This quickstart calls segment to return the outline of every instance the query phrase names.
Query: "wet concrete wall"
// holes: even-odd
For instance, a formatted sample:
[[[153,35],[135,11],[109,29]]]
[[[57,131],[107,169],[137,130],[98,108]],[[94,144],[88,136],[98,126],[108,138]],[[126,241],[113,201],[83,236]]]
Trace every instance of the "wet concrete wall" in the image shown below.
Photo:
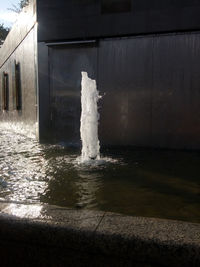
[[[200,39],[200,35],[190,34],[182,35],[171,35],[112,40],[107,40],[100,42],[99,53],[99,90],[106,93],[101,103],[100,135],[102,140],[107,144],[112,144],[160,147],[163,148],[200,148],[200,92],[199,88],[200,84],[199,74],[200,60],[200,51],[199,47]]]
[[[168,35],[146,36],[140,37],[100,39],[98,43],[88,45],[48,46],[42,44],[49,62],[49,69],[46,65],[46,83],[50,85],[43,97],[49,97],[48,112],[47,117],[44,116],[45,112],[41,114],[43,122],[49,120],[48,131],[43,128],[41,136],[46,132],[51,133],[54,141],[64,141],[70,144],[80,144],[79,128],[80,124],[80,109],[81,71],[87,71],[90,78],[97,80],[98,89],[103,96],[99,105],[100,119],[99,130],[101,145],[127,145],[149,147],[189,149],[200,149],[200,93],[199,89],[200,83],[199,75],[200,65],[200,34],[170,34]],[[40,73],[44,73],[44,69],[40,68]]]
[[[24,133],[31,136],[36,136],[37,132],[36,121],[37,123],[37,72],[36,68],[37,60],[37,25],[35,19],[35,9],[34,2],[31,2],[31,5],[26,8],[10,32],[1,50],[0,61],[0,117],[1,125],[5,123],[7,128],[13,128],[17,131]],[[4,74],[8,74],[8,97],[7,101],[8,105],[6,109],[4,107],[4,89],[3,80]],[[19,69],[18,80],[16,76],[16,65]],[[18,101],[19,106],[17,106],[17,97],[21,98]]]
[[[167,0],[163,1],[157,0],[72,0],[65,1],[61,0],[56,1],[50,0],[44,0],[42,1],[38,1],[37,5],[39,26],[38,39],[40,41],[45,41],[75,39],[79,38],[82,39],[115,36],[121,36],[152,33],[159,32],[188,31],[200,29],[200,0],[175,0],[177,1]]]
[[[192,0],[163,1],[155,0],[76,0],[62,1],[44,0],[37,3],[37,17],[39,25],[38,35],[39,87],[43,89],[39,91],[40,107],[39,120],[40,136],[41,140],[49,139],[56,141],[64,141],[70,144],[80,144],[79,128],[80,124],[80,74],[82,70],[87,71],[90,77],[96,79],[100,93],[106,94],[100,104],[100,112],[101,116],[99,128],[100,139],[102,145],[129,145],[149,147],[200,149],[199,92],[199,63],[200,52],[198,48],[200,23],[200,0]],[[52,46],[47,43],[63,41],[92,40],[97,40],[90,48],[83,45],[65,46]]]

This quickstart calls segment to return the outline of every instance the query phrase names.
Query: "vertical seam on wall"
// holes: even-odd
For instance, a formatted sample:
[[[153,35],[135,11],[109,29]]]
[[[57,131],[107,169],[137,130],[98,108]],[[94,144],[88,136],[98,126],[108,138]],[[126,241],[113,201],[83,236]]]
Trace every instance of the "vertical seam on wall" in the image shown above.
[[[48,57],[47,61],[48,65],[48,89],[49,93],[48,91],[49,98],[48,103],[49,101],[49,112],[48,112],[50,117],[48,118],[50,122],[50,126],[49,124],[47,125],[51,128],[50,129],[54,128],[52,126],[53,119],[52,121],[52,97],[51,93],[52,95],[51,84],[50,67],[50,47],[47,46],[48,51],[47,55]]]
[[[36,28],[34,30],[34,64],[35,82],[35,92],[36,100],[35,98],[36,114],[36,125],[37,129],[36,130],[38,140],[39,138],[39,81],[38,64],[38,40],[37,42],[38,28],[36,23]]]
[[[151,115],[150,113],[151,127],[150,125],[151,129],[151,145],[152,147],[154,142],[153,139],[153,100],[154,84],[154,42],[155,38],[154,40],[155,37],[152,37],[152,76],[151,91],[150,97],[151,99],[150,98],[151,108]]]
[[[99,55],[100,45],[100,41],[99,39],[96,46],[97,52],[96,66],[97,70],[97,89],[99,92],[98,88],[99,90],[98,86],[99,88]]]

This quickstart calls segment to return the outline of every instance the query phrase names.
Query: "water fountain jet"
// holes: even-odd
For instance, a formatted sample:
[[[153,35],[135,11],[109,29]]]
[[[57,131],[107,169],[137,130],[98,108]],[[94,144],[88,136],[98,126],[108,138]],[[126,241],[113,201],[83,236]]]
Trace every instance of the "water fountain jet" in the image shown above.
[[[80,132],[82,144],[81,159],[82,163],[90,161],[99,160],[100,158],[100,145],[98,137],[98,124],[99,118],[98,107],[97,105],[98,101],[101,97],[99,94],[98,89],[97,91],[96,81],[89,78],[87,72],[81,72],[82,76],[81,87],[81,105],[82,109],[81,116],[81,120]]]

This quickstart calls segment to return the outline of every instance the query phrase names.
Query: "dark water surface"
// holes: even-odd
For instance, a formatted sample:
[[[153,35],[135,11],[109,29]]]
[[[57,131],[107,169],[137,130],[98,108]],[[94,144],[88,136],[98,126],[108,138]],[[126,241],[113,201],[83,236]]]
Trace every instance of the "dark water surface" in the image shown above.
[[[7,201],[17,203],[45,203],[82,209],[91,209],[116,212],[136,216],[155,217],[184,220],[194,222],[200,222],[200,152],[194,152],[160,151],[144,150],[133,150],[123,149],[107,150],[103,151],[103,156],[108,158],[104,164],[100,165],[86,166],[79,164],[76,160],[80,153],[76,150],[65,148],[61,145],[41,145],[36,141],[9,131],[1,130],[0,135],[0,201]]]

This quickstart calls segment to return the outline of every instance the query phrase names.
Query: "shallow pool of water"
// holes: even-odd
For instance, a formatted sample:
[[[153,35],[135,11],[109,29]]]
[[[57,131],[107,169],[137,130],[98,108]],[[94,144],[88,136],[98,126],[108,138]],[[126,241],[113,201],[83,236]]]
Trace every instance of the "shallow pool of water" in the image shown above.
[[[183,220],[195,222],[200,222],[200,152],[188,152],[129,149],[125,148],[117,149],[109,149],[102,151],[103,156],[105,160],[104,164],[94,164],[90,166],[78,164],[77,157],[80,155],[78,150],[67,148],[62,145],[41,145],[37,141],[15,133],[1,129],[0,136],[0,201],[19,203],[45,203],[82,209],[91,209],[116,212],[136,216],[140,216],[164,218]]]

